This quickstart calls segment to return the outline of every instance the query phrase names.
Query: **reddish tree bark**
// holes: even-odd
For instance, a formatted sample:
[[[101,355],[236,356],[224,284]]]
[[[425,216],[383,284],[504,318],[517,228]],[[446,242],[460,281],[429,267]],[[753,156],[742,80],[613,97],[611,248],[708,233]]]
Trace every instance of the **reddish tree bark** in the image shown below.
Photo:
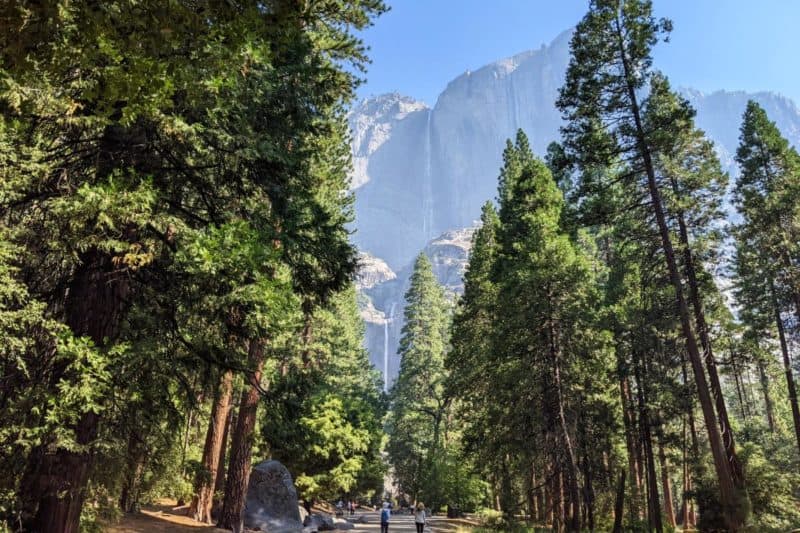
[[[561,377],[561,348],[559,344],[559,333],[553,319],[549,319],[548,326],[549,348],[553,369],[553,387],[556,393],[556,413],[557,423],[559,427],[561,440],[566,451],[566,476],[562,476],[562,483],[567,492],[569,499],[569,521],[565,524],[570,531],[579,531],[581,527],[580,491],[578,481],[578,470],[576,457],[565,414],[565,404],[563,396]]]
[[[229,369],[222,374],[215,395],[205,441],[202,459],[202,469],[195,481],[195,494],[189,512],[195,520],[206,523],[212,523],[211,513],[214,491],[229,411],[232,387],[232,373]]]
[[[717,369],[702,300],[699,290],[696,269],[683,212],[679,210],[678,215],[680,243],[683,249],[684,270],[688,281],[690,300],[697,330],[703,352],[703,357],[709,378],[709,383],[714,400],[721,435],[733,483],[737,488],[742,489],[745,483],[741,465],[735,452],[735,442]],[[672,184],[675,194],[679,193],[677,184],[673,178]]]
[[[659,439],[658,446],[658,453],[661,472],[662,489],[664,502],[664,512],[666,520],[670,527],[674,529],[676,526],[676,521],[670,476],[670,467],[662,443]]]
[[[646,466],[648,515],[649,527],[659,533],[663,531],[655,467],[655,463],[652,445],[651,424],[647,400],[645,394],[643,380],[643,364],[638,358],[635,367],[635,373],[637,396],[639,412],[639,421],[640,439],[645,456]]]
[[[225,487],[226,473],[226,460],[228,445],[230,434],[235,423],[233,405],[239,401],[235,402],[232,396],[229,400],[228,415],[225,424],[222,441],[219,452],[218,466],[214,489],[215,494],[223,492]]]
[[[626,441],[626,446],[628,453],[628,465],[630,477],[630,482],[629,513],[632,520],[636,517],[641,518],[639,501],[641,491],[640,456],[638,442],[636,437],[635,418],[630,391],[630,386],[627,377],[620,375],[620,390],[621,394],[623,418]]]
[[[229,464],[222,510],[218,523],[219,528],[232,530],[237,533],[243,530],[242,518],[249,479],[252,449],[258,404],[261,389],[260,384],[264,361],[263,350],[264,346],[262,340],[250,340],[248,359],[254,370],[249,377],[249,386],[242,396],[236,425],[232,438]]]
[[[93,457],[92,445],[98,434],[99,416],[93,412],[83,413],[73,428],[76,443],[81,447],[75,451],[59,447],[54,449],[47,445],[40,446],[30,454],[19,496],[27,513],[26,530],[49,533],[78,533],[80,516]],[[91,250],[81,255],[81,261],[65,294],[64,305],[65,322],[76,336],[85,336],[92,340],[96,346],[103,347],[118,336],[120,322],[124,314],[129,288],[128,275],[114,265],[112,257],[97,250]],[[51,387],[55,389],[59,382],[77,379],[64,363],[52,369],[50,376]]]

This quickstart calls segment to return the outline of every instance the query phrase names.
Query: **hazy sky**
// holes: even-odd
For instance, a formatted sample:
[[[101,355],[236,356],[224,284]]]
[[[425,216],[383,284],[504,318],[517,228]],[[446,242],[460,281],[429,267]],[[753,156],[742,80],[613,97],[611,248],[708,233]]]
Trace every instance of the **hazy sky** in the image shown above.
[[[387,0],[393,9],[362,35],[371,50],[372,63],[367,74],[368,81],[359,90],[360,96],[396,91],[423,100],[431,106],[449,81],[468,69],[474,70],[490,62],[548,43],[558,34],[576,24],[585,12],[588,0]],[[800,0],[654,0],[656,15],[669,17],[675,22],[671,42],[659,44],[655,53],[656,67],[665,72],[676,86],[689,86],[705,91],[720,89],[754,91],[771,89],[800,102]]]

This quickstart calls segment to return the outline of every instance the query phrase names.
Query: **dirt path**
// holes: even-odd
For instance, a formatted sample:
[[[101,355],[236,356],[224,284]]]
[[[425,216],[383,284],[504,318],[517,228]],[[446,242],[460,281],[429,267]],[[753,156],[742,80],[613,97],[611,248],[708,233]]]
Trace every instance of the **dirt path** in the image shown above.
[[[106,526],[103,530],[109,533],[228,533],[224,530],[197,522],[186,516],[187,507],[175,507],[165,504],[156,506],[149,506],[137,514],[126,515],[119,524]],[[363,532],[380,532],[379,513],[371,511],[357,513],[356,517],[363,516],[366,523],[357,524],[352,531]],[[397,533],[416,532],[413,519],[410,515],[396,515],[392,517],[389,529],[391,533]],[[467,531],[460,522],[433,518],[430,522],[430,528],[433,533],[455,532],[460,530]]]
[[[154,506],[149,506],[143,509],[140,513],[125,515],[119,524],[109,525],[103,529],[108,533],[226,533],[226,530],[219,529],[196,521],[187,516],[187,506],[177,507],[165,504]]]

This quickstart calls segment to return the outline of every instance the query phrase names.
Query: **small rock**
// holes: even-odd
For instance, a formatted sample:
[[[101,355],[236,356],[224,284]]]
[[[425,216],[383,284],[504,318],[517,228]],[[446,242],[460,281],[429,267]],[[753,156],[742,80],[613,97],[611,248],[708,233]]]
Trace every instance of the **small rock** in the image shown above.
[[[337,530],[349,530],[355,528],[354,524],[346,520],[338,518],[334,520],[334,528]]]
[[[299,508],[298,509],[301,523],[305,524],[306,521],[309,515],[308,511],[301,505],[297,507]]]
[[[307,525],[311,527],[315,527],[319,531],[331,531],[336,529],[334,520],[331,516],[315,513],[310,516]]]

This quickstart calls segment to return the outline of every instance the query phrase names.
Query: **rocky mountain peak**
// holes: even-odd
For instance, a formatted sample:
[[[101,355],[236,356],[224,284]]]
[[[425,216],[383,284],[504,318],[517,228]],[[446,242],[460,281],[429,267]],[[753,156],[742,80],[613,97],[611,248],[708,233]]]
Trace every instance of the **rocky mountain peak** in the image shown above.
[[[356,189],[362,186],[370,180],[368,169],[369,157],[379,150],[383,144],[391,138],[393,129],[396,123],[403,120],[410,114],[428,110],[427,104],[397,93],[391,93],[363,99],[349,114],[348,118],[351,134],[351,148],[353,156],[353,172],[351,176],[351,189]]]

